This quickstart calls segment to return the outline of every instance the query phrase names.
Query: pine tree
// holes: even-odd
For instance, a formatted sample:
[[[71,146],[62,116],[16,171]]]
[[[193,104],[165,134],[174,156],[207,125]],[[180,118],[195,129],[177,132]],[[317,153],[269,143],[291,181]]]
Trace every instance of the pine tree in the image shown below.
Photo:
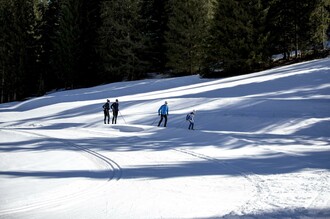
[[[167,29],[167,23],[168,17],[165,9],[167,4],[168,0],[142,0],[141,16],[144,23],[142,31],[148,36],[148,41],[146,41],[146,51],[144,59],[148,62],[150,66],[149,71],[163,72],[165,70],[166,58],[165,53],[166,49],[164,45],[165,45],[165,40],[164,36]]]
[[[326,10],[326,6],[330,2],[327,0],[312,0],[314,1],[306,0],[273,0],[270,4],[270,8],[268,18],[269,29],[272,37],[270,42],[275,53],[284,53],[284,59],[290,59],[292,51],[295,51],[295,58],[297,58],[299,51],[303,52],[313,48],[316,49],[322,47],[321,45],[325,42],[326,35],[325,31],[329,23],[329,14]]]
[[[49,22],[52,33],[55,28],[54,34],[50,35],[52,44],[50,47],[52,51],[50,57],[52,69],[55,73],[57,79],[57,83],[59,87],[73,88],[94,85],[101,81],[96,77],[98,58],[96,51],[96,45],[97,31],[100,24],[99,11],[99,0],[90,1],[88,0],[51,0],[52,6],[49,11],[51,18],[48,22]]]
[[[123,80],[123,79],[132,80],[139,79],[144,74],[146,63],[144,62],[142,57],[145,51],[145,47],[148,37],[145,33],[141,31],[143,22],[141,17],[140,8],[141,6],[140,1],[134,0],[114,0],[110,1],[103,1],[101,7],[101,19],[102,23],[99,31],[98,48],[98,52],[102,60],[102,72],[101,76],[103,80],[109,82]]]
[[[45,50],[44,45],[42,38],[44,33],[42,29],[44,25],[44,12],[48,4],[47,0],[33,0],[33,26],[32,24],[30,32],[32,36],[32,40],[28,50],[28,54],[27,57],[28,61],[28,65],[26,70],[28,75],[23,83],[27,85],[26,86],[25,95],[40,95],[44,94],[45,90],[45,78],[44,74],[45,70],[44,64],[42,58],[42,56]]]
[[[12,16],[9,9],[10,5],[8,0],[0,0],[0,32],[2,33],[0,36],[0,90],[0,96],[0,103],[2,103],[8,100],[10,85],[10,80],[9,78],[12,73],[11,71],[10,73],[11,67],[11,62],[12,54],[11,50],[10,33],[10,21],[12,20]]]
[[[82,53],[82,47],[80,38],[82,34],[81,25],[80,23],[81,19],[81,14],[79,13],[83,3],[79,0],[64,0],[60,2],[60,14],[58,26],[55,36],[53,40],[54,46],[54,51],[52,59],[54,70],[56,74],[58,79],[58,83],[63,87],[68,88],[73,88],[78,86],[77,82],[79,79],[79,72],[77,71],[79,63]]]
[[[266,10],[261,1],[257,0],[249,1],[245,0],[241,1],[224,0],[218,2],[215,12],[214,18],[212,23],[210,40],[208,54],[206,61],[209,70],[204,74],[211,75],[214,73],[224,76],[240,74],[250,72],[257,68],[260,68],[267,59],[269,53],[265,49],[268,35],[265,29],[265,23]]]
[[[165,34],[165,44],[167,49],[166,53],[167,61],[168,59],[167,66],[176,74],[180,73],[189,74],[193,74],[200,71],[205,53],[205,40],[208,33],[208,25],[207,21],[208,17],[208,5],[204,1],[196,0],[184,1],[186,0],[169,0],[168,7],[169,13],[168,30]]]
[[[96,44],[98,28],[100,27],[100,0],[81,0],[82,4],[81,11],[79,12],[81,17],[80,25],[81,33],[80,39],[82,47],[81,54],[79,62],[77,71],[79,72],[79,86],[89,86],[94,85],[100,83],[104,83],[100,79],[95,76],[95,73],[99,70],[98,68],[99,58],[96,51]]]
[[[312,10],[310,10],[309,16],[309,20],[308,24],[310,30],[306,31],[309,40],[307,45],[312,47],[314,49],[326,49],[326,44],[328,39],[327,32],[328,27],[329,29],[330,19],[330,15],[329,11],[330,5],[330,1],[328,0],[317,0],[313,5]]]
[[[34,30],[35,24],[34,1],[30,0],[23,1],[15,0],[8,1],[6,0],[1,0],[0,4],[1,18],[1,27],[2,33],[0,37],[2,44],[0,51],[1,61],[1,71],[0,75],[1,79],[1,102],[8,101],[18,100],[30,94],[31,92],[28,88],[26,81],[31,76],[28,75],[31,64],[33,67],[35,59],[33,61],[34,54],[35,34]]]
[[[55,55],[54,42],[56,39],[56,35],[55,33],[59,24],[60,11],[60,7],[59,0],[51,0],[46,3],[48,4],[41,4],[40,9],[42,16],[42,21],[40,27],[41,36],[40,41],[39,39],[42,48],[39,54],[40,64],[40,68],[42,72],[40,76],[41,85],[40,88],[40,92],[45,92],[60,87],[58,83],[57,77],[55,72],[54,61]]]

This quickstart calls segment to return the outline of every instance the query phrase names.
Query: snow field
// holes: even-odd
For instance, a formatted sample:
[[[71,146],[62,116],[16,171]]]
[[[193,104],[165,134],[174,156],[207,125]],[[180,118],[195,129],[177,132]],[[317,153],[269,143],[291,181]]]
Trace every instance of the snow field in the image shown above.
[[[91,88],[58,92],[20,102],[0,104],[0,218],[36,218],[214,218],[330,218],[330,67],[329,59],[321,59],[237,77],[221,79],[201,79],[197,76],[115,83]],[[120,112],[117,125],[103,125],[102,105],[108,97],[112,101],[119,98]],[[165,100],[169,103],[170,110],[168,128],[156,127],[159,118],[156,111]],[[188,126],[184,115],[197,109],[195,131],[187,130]]]

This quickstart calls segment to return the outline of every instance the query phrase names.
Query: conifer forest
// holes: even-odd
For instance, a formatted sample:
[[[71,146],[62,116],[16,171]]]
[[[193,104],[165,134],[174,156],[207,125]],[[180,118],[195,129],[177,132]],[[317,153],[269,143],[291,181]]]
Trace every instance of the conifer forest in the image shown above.
[[[307,57],[328,54],[327,45],[329,36],[330,0],[0,0],[0,103],[25,99],[32,96],[38,96],[57,89],[73,89],[126,80],[135,80],[145,78],[147,73],[182,75],[199,74],[204,77],[225,77],[253,72],[274,66],[275,62],[300,60]],[[281,54],[281,61],[272,59],[274,54]]]

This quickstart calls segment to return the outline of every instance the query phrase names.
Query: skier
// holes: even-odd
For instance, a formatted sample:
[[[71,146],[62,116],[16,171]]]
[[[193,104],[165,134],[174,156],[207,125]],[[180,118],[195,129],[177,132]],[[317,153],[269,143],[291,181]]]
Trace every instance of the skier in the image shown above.
[[[111,106],[112,111],[113,113],[112,124],[116,124],[117,122],[117,118],[119,110],[119,103],[117,98],[116,100]]]
[[[169,110],[167,103],[167,101],[165,101],[165,103],[160,107],[158,111],[158,115],[162,117],[161,118],[158,124],[158,128],[159,127],[163,120],[163,118],[165,119],[164,123],[164,127],[166,127],[167,123],[168,110]]]
[[[109,112],[110,108],[110,101],[108,98],[107,101],[103,106],[104,116],[104,124],[106,124],[106,119],[107,121],[108,125],[110,121],[110,116]]]
[[[186,120],[189,121],[189,125],[188,129],[194,130],[194,120],[195,112],[197,111],[194,110],[186,116]]]

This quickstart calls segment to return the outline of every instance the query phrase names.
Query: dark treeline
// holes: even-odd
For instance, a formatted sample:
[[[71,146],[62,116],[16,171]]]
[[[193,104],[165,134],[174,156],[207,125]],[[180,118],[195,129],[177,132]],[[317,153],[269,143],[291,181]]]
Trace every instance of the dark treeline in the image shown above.
[[[124,80],[134,80],[144,78],[147,72],[168,73],[175,75],[200,74],[206,77],[223,77],[247,73],[267,68],[273,65],[272,54],[283,54],[283,60],[299,59],[325,50],[329,32],[329,0],[0,0],[0,103],[19,100],[27,97],[41,95],[48,91],[61,88],[68,89],[83,87]]]

